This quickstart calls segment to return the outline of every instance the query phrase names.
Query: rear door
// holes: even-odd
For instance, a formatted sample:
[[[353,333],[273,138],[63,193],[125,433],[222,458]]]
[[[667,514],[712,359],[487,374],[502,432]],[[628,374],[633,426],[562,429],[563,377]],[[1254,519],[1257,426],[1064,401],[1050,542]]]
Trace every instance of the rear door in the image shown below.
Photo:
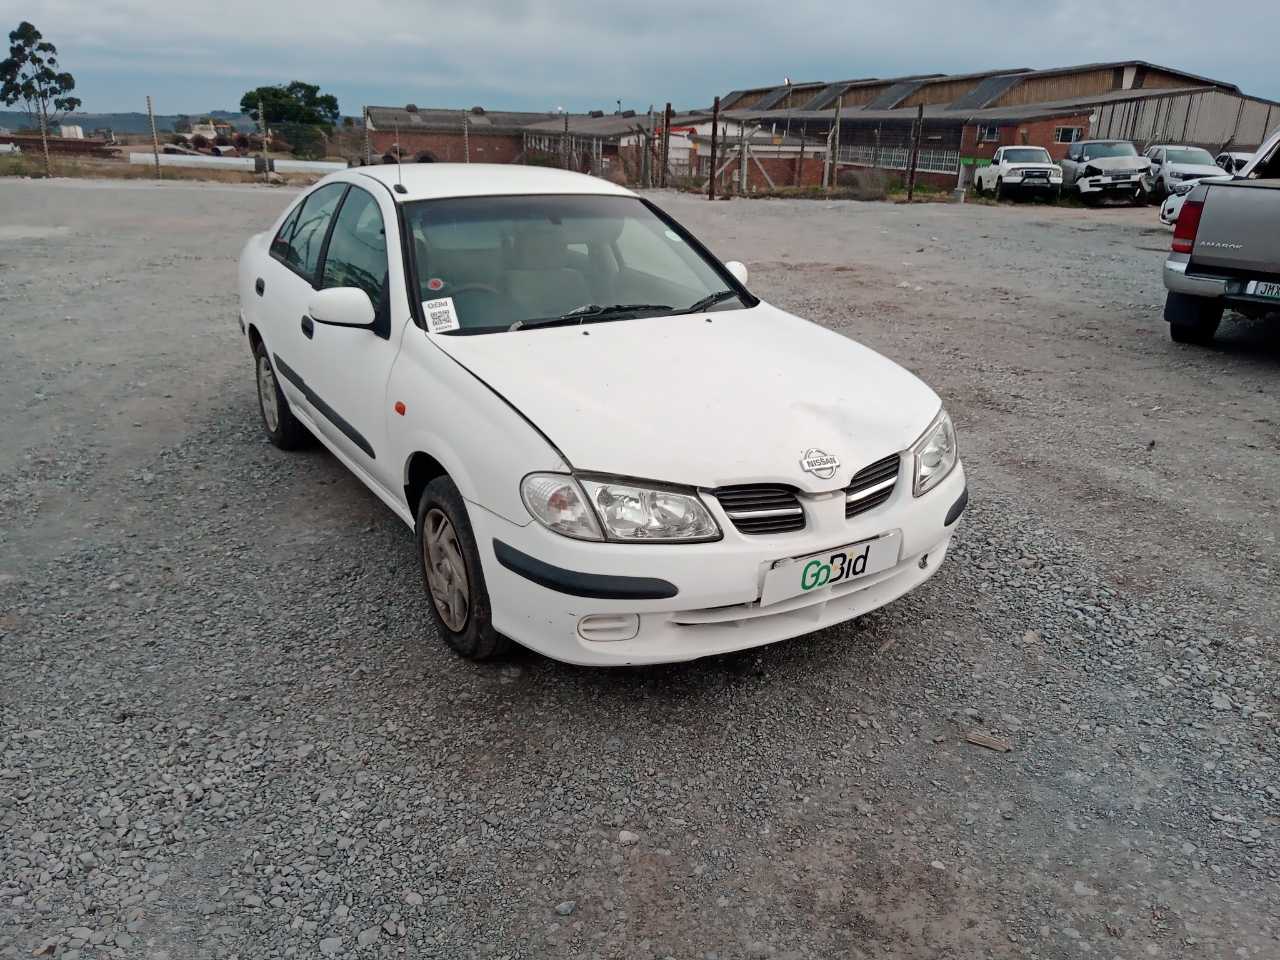
[[[305,387],[305,366],[315,328],[306,317],[310,298],[317,287],[322,254],[333,216],[348,188],[347,183],[331,183],[314,190],[284,222],[274,239],[263,267],[262,313],[265,319],[263,333],[280,384],[291,404],[302,409],[310,419],[316,419],[316,411]]]

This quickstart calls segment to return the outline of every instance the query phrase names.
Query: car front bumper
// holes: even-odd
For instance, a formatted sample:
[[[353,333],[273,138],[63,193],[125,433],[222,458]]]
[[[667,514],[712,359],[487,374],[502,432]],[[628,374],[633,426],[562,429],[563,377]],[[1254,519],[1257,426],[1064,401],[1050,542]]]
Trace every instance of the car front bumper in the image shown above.
[[[1023,177],[1025,178],[1005,178],[1002,183],[1009,188],[1029,190],[1047,190],[1060,189],[1062,185],[1062,177],[1052,178]]]
[[[1110,193],[1130,193],[1139,189],[1144,189],[1144,180],[1142,175],[1138,174],[1131,175],[1113,175],[1083,177],[1077,181],[1077,187],[1082,194]],[[1122,176],[1124,179],[1116,179],[1115,176]]]
[[[968,497],[964,469],[960,464],[938,487],[918,499],[912,496],[906,470],[889,502],[862,515],[845,519],[843,491],[805,501],[807,528],[790,533],[748,537],[736,531],[712,498],[706,498],[725,534],[723,540],[701,544],[627,544],[582,542],[559,536],[532,522],[522,527],[474,505],[469,513],[488,588],[494,629],[523,645],[558,660],[582,665],[615,666],[684,661],[759,646],[819,630],[861,616],[907,593],[932,576],[942,562]],[[777,560],[807,556],[894,532],[902,535],[897,563],[890,568],[767,605],[759,603],[765,575]],[[623,626],[620,635],[636,632],[625,640],[585,639],[582,632],[599,634],[582,624],[588,616],[607,627],[610,616]]]

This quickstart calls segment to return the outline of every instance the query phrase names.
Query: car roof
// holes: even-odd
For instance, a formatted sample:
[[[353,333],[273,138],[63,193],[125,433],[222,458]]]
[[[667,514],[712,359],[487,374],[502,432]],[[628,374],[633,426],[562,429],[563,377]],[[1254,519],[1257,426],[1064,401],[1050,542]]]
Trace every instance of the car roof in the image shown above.
[[[357,183],[369,179],[377,180],[390,189],[398,202],[459,197],[542,194],[602,195],[635,197],[634,193],[609,181],[589,175],[553,168],[512,164],[444,163],[387,164],[353,167],[326,177],[322,182],[338,180]]]

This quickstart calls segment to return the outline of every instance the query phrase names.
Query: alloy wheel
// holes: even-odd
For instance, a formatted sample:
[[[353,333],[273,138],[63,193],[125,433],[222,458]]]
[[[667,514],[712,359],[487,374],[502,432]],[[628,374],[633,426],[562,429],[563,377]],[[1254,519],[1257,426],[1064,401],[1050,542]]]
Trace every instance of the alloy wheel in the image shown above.
[[[265,424],[269,432],[274,434],[278,430],[280,421],[277,386],[275,377],[268,358],[260,355],[257,362],[257,384],[261,408]]]

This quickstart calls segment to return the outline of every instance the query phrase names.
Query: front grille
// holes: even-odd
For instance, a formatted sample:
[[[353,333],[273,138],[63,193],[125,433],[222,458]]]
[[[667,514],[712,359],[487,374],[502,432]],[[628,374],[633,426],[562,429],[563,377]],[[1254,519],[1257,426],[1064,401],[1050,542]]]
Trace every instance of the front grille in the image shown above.
[[[782,485],[759,484],[734,486],[721,488],[714,494],[737,530],[745,534],[769,534],[802,530],[805,526],[805,517],[794,488]]]
[[[857,473],[845,489],[846,499],[845,516],[850,518],[871,510],[887,501],[894,491],[900,467],[900,458],[898,454],[893,454],[866,467]]]

